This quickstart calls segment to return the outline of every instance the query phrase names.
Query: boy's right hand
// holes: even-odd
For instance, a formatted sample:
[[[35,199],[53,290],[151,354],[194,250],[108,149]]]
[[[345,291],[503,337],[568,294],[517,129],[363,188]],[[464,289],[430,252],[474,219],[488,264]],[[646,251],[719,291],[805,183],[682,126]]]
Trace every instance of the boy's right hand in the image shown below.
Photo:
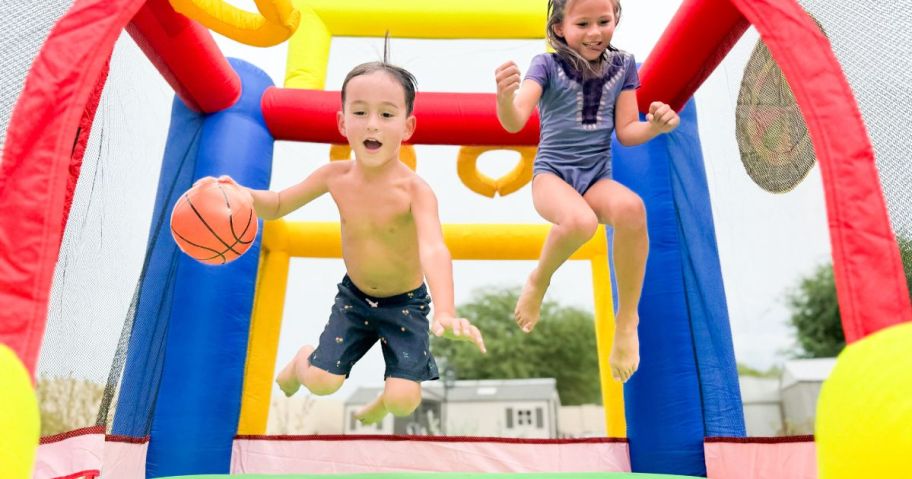
[[[227,175],[223,175],[217,178],[212,176],[208,176],[201,178],[194,183],[193,187],[208,183],[219,183],[232,186],[245,193],[251,206],[254,204],[254,199],[252,193],[245,187],[237,183],[234,179]]]
[[[254,199],[253,195],[249,189],[239,184],[231,177],[226,175],[222,175],[216,180],[220,183],[229,185],[233,186],[243,193],[248,197],[250,206],[253,207],[254,203]]]
[[[512,61],[508,61],[496,69],[495,73],[495,77],[497,85],[497,96],[498,102],[508,102],[512,104],[513,97],[520,86],[521,77],[519,67]]]
[[[211,176],[207,176],[199,179],[191,186],[194,187],[194,188],[198,186],[203,184],[216,182],[219,180],[216,178]]]
[[[486,353],[486,349],[481,332],[476,326],[472,325],[470,321],[464,318],[460,318],[447,314],[435,314],[431,329],[432,333],[439,337],[443,336],[449,339],[468,341],[474,343],[482,353]]]

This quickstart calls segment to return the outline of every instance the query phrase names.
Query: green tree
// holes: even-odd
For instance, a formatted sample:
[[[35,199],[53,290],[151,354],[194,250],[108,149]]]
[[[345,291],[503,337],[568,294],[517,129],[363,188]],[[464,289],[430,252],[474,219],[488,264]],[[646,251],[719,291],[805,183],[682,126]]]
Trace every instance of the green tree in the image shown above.
[[[797,356],[805,358],[834,357],[845,347],[845,340],[840,317],[832,267],[829,263],[817,268],[811,276],[802,279],[797,289],[788,295],[787,303],[791,313],[790,323],[795,330],[799,349]]]
[[[832,264],[826,264],[819,267],[809,276],[801,280],[799,287],[787,296],[787,304],[791,312],[790,322],[796,333],[798,345],[801,349],[796,356],[805,358],[834,357],[845,347],[845,339],[841,321],[833,273]],[[898,242],[908,287],[912,281],[912,241],[899,238]]]
[[[763,378],[777,378],[781,376],[782,372],[782,368],[779,366],[773,366],[765,370],[760,370],[750,366],[740,363],[736,363],[738,376],[756,377]]]
[[[460,378],[485,379],[506,379],[548,377],[555,377],[562,405],[592,404],[601,402],[594,322],[592,314],[576,308],[562,306],[547,300],[542,307],[541,320],[531,334],[523,333],[512,319],[518,295],[517,289],[502,289],[485,292],[476,292],[471,302],[458,306],[458,315],[467,318],[483,332],[488,354],[480,354],[471,344],[432,337],[432,350],[437,358],[444,358],[455,367]]]

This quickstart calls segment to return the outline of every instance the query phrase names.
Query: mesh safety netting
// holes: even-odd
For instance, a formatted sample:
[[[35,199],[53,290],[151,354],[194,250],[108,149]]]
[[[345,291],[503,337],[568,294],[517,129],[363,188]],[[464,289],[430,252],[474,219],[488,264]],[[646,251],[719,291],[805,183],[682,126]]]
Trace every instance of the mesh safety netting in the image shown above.
[[[12,111],[21,93],[24,81],[32,63],[55,23],[72,4],[72,0],[49,0],[40,2],[15,1],[9,2],[0,2],[0,133],[0,152],[5,144],[6,132]]]
[[[110,70],[93,123],[62,242],[49,301],[48,320],[37,373],[39,399],[42,411],[42,434],[46,435],[94,425],[110,425],[109,408],[116,406],[116,394],[135,311],[137,290],[143,268],[163,149],[165,144],[172,92],[133,41],[123,33],[115,47],[110,63]],[[134,390],[120,394],[136,394]]]

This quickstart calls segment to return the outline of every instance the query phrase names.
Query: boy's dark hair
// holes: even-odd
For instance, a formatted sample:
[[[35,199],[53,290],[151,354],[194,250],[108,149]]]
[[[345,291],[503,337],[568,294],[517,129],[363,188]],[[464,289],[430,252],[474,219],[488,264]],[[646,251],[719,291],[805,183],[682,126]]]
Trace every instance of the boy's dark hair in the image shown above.
[[[407,115],[411,114],[413,110],[417,87],[417,82],[414,76],[409,72],[403,68],[380,61],[361,64],[352,69],[347,75],[343,83],[341,93],[343,108],[344,108],[346,93],[346,88],[349,81],[356,77],[373,73],[379,71],[385,72],[398,82],[400,83],[404,91]]]
[[[373,73],[379,71],[385,72],[402,85],[404,92],[407,115],[411,115],[413,111],[415,98],[417,89],[417,81],[413,74],[401,67],[393,65],[388,62],[389,56],[389,32],[387,32],[384,43],[384,51],[383,60],[361,64],[353,68],[346,76],[343,82],[341,91],[342,103],[344,109],[347,85],[352,78]]]

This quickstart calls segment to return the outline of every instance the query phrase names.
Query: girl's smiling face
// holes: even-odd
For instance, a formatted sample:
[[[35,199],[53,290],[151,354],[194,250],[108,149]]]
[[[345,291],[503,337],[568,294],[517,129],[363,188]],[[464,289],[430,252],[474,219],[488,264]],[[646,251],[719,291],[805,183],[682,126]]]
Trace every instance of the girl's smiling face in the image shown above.
[[[580,54],[584,58],[589,61],[597,61],[608,47],[617,24],[616,7],[613,0],[571,0],[568,4],[562,22],[555,24],[553,28],[556,35],[563,37],[569,47]]]

